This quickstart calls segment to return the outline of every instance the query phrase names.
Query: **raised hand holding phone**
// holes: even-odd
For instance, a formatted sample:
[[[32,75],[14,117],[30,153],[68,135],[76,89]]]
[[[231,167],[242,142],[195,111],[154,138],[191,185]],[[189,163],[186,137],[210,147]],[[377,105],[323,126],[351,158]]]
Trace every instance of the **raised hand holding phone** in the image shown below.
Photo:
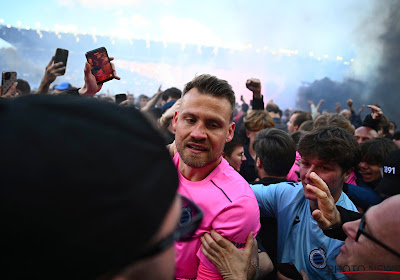
[[[7,97],[14,97],[14,96],[16,93],[16,87],[18,83],[16,82],[17,78],[17,73],[14,71],[3,71],[2,74],[2,78],[1,87],[0,96]]]
[[[78,90],[79,94],[84,95],[90,95],[92,96],[101,90],[103,84],[98,84],[96,78],[92,73],[92,69],[91,65],[87,62],[85,63],[84,72],[84,79],[85,83],[83,87]],[[109,57],[109,61],[110,61],[112,69],[113,75],[115,79],[120,80],[120,78],[116,73],[114,64],[111,61],[114,60],[114,57]]]

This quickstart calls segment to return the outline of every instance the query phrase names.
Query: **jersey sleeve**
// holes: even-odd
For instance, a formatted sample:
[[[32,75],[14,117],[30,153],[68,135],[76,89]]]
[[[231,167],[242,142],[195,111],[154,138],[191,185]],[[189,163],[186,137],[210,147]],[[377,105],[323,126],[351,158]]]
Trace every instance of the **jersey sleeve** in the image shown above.
[[[250,186],[254,193],[256,197],[260,211],[260,216],[263,217],[276,217],[275,213],[276,213],[277,204],[276,195],[276,185],[273,185],[265,186],[261,184],[256,184],[258,185],[250,185]]]
[[[220,234],[232,242],[238,249],[244,248],[248,234],[252,231],[256,234],[260,231],[260,217],[258,205],[254,197],[245,196],[240,198],[239,198],[228,205],[220,212],[212,223],[212,228],[216,230]],[[204,274],[212,275],[213,272],[219,275],[218,271],[212,263],[212,262],[207,259],[199,248],[197,255],[201,263],[204,267],[198,266],[204,271],[198,271],[198,277]],[[216,279],[222,279],[221,277]]]

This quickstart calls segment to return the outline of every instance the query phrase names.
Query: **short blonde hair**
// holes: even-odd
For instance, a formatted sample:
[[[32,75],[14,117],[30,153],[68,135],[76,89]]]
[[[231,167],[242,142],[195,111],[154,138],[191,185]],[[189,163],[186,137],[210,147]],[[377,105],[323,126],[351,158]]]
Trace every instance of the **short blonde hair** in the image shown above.
[[[244,124],[245,128],[249,131],[259,131],[264,129],[267,128],[275,127],[275,125],[274,121],[269,115],[267,111],[261,110],[253,110],[248,113],[248,114],[244,119]]]

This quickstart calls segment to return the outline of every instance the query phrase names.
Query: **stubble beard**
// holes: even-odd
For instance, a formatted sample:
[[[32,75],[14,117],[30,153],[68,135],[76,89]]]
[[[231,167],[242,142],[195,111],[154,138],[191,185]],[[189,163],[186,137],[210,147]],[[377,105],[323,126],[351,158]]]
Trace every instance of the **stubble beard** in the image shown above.
[[[186,156],[185,151],[186,143],[176,143],[176,147],[180,157],[183,162],[187,165],[193,168],[202,168],[216,161],[222,156],[222,151],[218,156],[218,154],[214,157],[212,157],[212,153],[208,151],[207,155],[205,159],[202,159],[203,155],[202,154],[198,154],[188,153]]]

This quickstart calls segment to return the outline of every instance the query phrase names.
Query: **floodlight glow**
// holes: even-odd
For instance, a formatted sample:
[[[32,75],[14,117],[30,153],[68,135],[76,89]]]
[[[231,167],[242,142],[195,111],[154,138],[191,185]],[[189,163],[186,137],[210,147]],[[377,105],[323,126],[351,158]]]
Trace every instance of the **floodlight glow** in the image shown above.
[[[9,24],[5,25],[8,27],[6,28],[11,28],[11,25]]]
[[[311,56],[314,56],[314,54],[315,53],[311,52],[310,51],[309,56],[313,57]]]
[[[342,61],[343,59],[343,57],[337,56],[337,60]]]
[[[0,19],[0,23],[4,23],[4,19]]]

